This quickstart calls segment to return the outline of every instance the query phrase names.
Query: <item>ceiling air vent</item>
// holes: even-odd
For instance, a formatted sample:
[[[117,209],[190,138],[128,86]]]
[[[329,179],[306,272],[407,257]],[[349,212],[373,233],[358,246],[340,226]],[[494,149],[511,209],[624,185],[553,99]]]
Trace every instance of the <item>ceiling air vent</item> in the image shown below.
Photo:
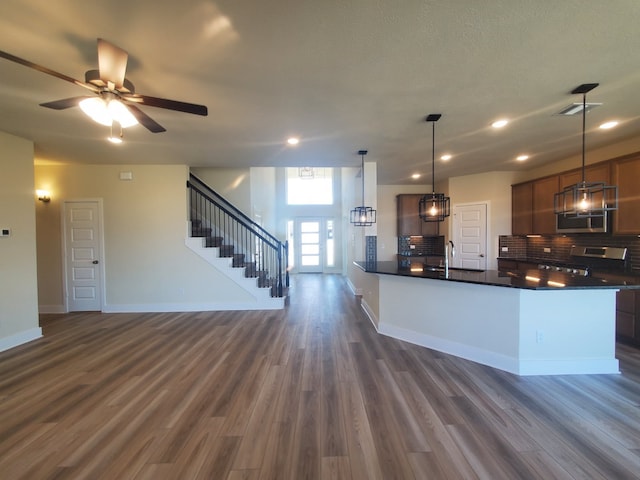
[[[581,114],[583,109],[583,103],[572,103],[553,115],[571,116]],[[602,103],[585,103],[585,112],[588,112],[594,108],[602,105]]]

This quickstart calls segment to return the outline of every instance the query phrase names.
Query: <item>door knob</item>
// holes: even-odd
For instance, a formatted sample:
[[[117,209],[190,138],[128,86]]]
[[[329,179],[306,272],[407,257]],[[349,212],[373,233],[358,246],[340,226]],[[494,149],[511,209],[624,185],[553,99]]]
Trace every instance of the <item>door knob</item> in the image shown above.
[[[93,259],[92,264],[94,264],[94,265],[99,263],[99,261],[98,260],[94,260]]]

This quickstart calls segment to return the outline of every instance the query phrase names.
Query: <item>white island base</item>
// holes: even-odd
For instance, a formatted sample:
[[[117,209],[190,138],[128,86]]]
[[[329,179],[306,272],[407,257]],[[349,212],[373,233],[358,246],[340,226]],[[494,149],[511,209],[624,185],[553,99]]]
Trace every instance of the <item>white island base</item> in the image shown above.
[[[544,289],[536,290],[475,284],[433,279],[407,277],[383,274],[379,276],[379,316],[377,320],[379,333],[520,375],[597,374],[619,373],[619,365],[615,355],[615,327],[616,289]]]

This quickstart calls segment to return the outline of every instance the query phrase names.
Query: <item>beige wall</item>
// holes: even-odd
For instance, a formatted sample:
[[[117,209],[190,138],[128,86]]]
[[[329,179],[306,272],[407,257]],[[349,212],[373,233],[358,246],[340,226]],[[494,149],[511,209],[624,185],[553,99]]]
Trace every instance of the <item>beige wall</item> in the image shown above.
[[[187,189],[188,167],[179,165],[168,166],[116,165],[36,165],[35,170],[36,189],[47,185],[52,193],[52,201],[46,205],[39,205],[37,220],[38,238],[38,277],[39,301],[42,311],[62,311],[64,307],[64,284],[63,280],[61,220],[62,202],[66,199],[101,198],[104,206],[105,290],[104,311],[168,311],[202,309],[215,309],[219,305],[251,300],[249,295],[185,246],[187,231]],[[119,180],[119,173],[124,171],[132,172],[133,181]]]
[[[515,180],[515,172],[490,172],[486,173],[450,178],[448,184],[448,193],[451,199],[451,207],[452,213],[455,206],[464,204],[487,203],[487,269],[497,269],[498,243],[498,235],[509,235],[511,231],[511,185]],[[448,232],[447,238],[451,238],[451,229],[452,221],[450,217],[443,231]]]
[[[36,249],[35,234],[36,230],[34,182],[33,171],[33,142],[0,132],[0,229],[10,228],[11,235],[7,237],[0,237],[0,350],[4,350],[41,336],[38,319],[37,296]]]
[[[251,215],[251,192],[250,169],[246,168],[194,168],[190,171],[203,181],[217,193],[223,197],[242,212],[249,216]]]

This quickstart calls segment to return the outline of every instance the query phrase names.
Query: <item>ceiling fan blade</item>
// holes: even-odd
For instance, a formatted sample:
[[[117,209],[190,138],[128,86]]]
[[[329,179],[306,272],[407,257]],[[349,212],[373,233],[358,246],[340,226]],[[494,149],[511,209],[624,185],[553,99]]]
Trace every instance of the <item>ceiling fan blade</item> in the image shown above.
[[[128,53],[124,50],[99,37],[97,41],[98,47],[98,61],[100,77],[105,83],[112,82],[116,88],[122,87],[124,82],[128,57]]]
[[[92,98],[87,96],[81,96],[79,97],[73,97],[59,100],[40,104],[40,106],[57,110],[61,110],[73,107],[78,106],[80,101],[86,98]]]
[[[141,110],[135,106],[127,104],[123,104],[128,108],[131,113],[135,116],[139,123],[153,133],[160,133],[166,131],[166,129],[156,122],[150,117]]]
[[[208,111],[207,106],[166,99],[136,94],[134,95],[122,95],[122,98],[127,101],[136,103],[142,105],[155,107],[204,116],[208,116]]]
[[[0,58],[4,58],[8,60],[28,67],[66,81],[95,92],[99,92],[95,86],[85,83],[63,74],[21,58],[0,50]]]

